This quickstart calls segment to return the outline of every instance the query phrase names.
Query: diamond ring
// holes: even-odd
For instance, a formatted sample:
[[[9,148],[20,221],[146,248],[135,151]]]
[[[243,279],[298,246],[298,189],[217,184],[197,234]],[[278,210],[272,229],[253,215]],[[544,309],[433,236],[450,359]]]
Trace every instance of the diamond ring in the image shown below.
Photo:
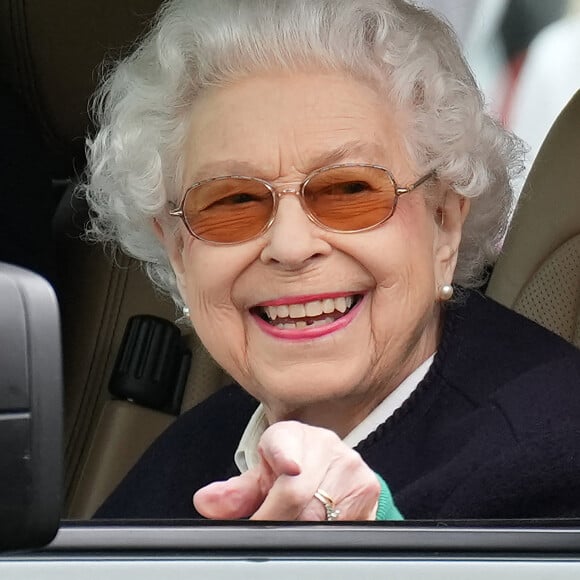
[[[320,488],[315,492],[314,497],[322,503],[325,509],[326,513],[326,521],[335,521],[340,513],[340,509],[336,509],[334,501],[328,493]]]

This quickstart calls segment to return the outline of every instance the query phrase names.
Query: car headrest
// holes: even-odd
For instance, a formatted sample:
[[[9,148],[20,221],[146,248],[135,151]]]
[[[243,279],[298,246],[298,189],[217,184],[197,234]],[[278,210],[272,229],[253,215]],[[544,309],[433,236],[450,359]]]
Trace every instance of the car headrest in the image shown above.
[[[528,177],[500,257],[496,265],[486,293],[505,305],[518,311],[574,343],[580,347],[580,116],[580,92],[577,92],[558,117],[541,148]]]

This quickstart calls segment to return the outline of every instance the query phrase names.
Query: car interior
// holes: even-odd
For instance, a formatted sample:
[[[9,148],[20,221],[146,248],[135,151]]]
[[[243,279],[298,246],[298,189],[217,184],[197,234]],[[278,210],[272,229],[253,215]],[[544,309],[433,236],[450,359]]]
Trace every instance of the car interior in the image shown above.
[[[61,311],[65,396],[65,506],[63,516],[70,519],[88,519],[154,439],[180,414],[229,382],[224,372],[214,363],[190,328],[180,325],[181,341],[176,347],[182,357],[184,344],[191,354],[189,371],[182,392],[172,393],[172,404],[155,404],[113,387],[114,397],[108,390],[122,363],[120,355],[130,351],[131,331],[146,337],[165,332],[162,320],[174,322],[181,316],[169,299],[155,292],[137,261],[83,241],[83,227],[87,219],[87,208],[74,191],[83,170],[84,138],[91,127],[87,109],[103,58],[118,58],[141,33],[161,2],[157,0],[45,1],[0,0],[0,80],[22,102],[38,123],[39,138],[46,146],[54,207],[47,244],[53,244],[56,258],[55,285]],[[527,180],[500,257],[494,269],[486,291],[489,296],[552,330],[580,348],[580,125],[580,93],[576,94],[558,119],[544,143]],[[176,374],[185,372],[181,362]]]

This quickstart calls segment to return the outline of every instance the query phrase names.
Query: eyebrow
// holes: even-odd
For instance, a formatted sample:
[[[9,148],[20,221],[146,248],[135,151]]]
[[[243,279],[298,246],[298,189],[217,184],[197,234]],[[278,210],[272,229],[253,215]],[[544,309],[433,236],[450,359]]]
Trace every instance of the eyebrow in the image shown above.
[[[319,168],[339,163],[354,157],[369,157],[364,161],[375,162],[385,158],[385,150],[377,143],[354,140],[343,144],[329,151],[324,152],[309,159],[307,166],[303,170],[306,175]],[[210,178],[232,175],[238,175],[258,177],[263,176],[263,169],[251,162],[234,160],[215,161],[203,164],[195,173],[194,183]]]

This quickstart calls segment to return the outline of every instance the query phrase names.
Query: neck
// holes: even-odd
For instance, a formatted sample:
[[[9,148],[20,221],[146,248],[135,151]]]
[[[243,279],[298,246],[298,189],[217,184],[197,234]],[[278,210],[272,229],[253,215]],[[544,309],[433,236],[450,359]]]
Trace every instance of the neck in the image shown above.
[[[442,320],[441,312],[437,310],[437,316],[427,317],[425,321],[410,338],[400,358],[400,363],[393,369],[393,361],[389,359],[388,352],[374,362],[363,381],[343,394],[337,394],[330,398],[309,401],[301,405],[284,403],[279,401],[263,401],[269,425],[279,421],[292,420],[334,431],[342,439],[358,425],[408,377],[435,352],[440,339]]]
[[[415,364],[410,372],[399,373],[386,382],[388,386],[376,387],[377,383],[358,386],[355,393],[344,397],[312,403],[304,406],[291,408],[273,407],[264,406],[269,425],[281,421],[293,420],[334,431],[342,440],[361,423],[419,367],[433,355],[432,351]]]

